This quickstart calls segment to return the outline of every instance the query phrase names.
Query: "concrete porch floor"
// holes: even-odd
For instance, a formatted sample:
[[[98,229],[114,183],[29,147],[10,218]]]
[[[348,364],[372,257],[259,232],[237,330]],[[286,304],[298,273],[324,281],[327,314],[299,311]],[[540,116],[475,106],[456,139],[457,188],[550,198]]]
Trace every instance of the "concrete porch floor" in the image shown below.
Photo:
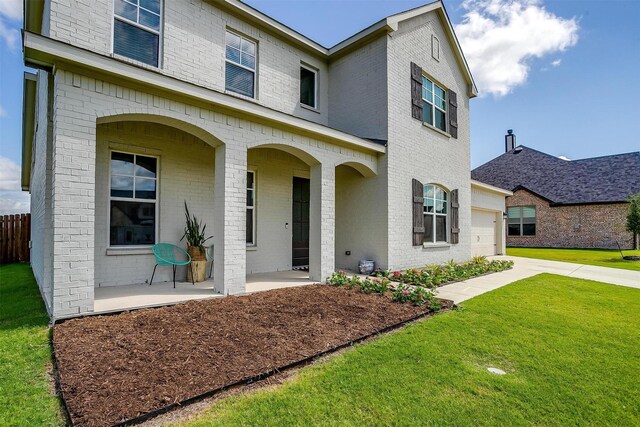
[[[141,284],[119,286],[97,287],[94,291],[94,313],[105,313],[137,308],[162,306],[192,300],[222,297],[224,295],[214,292],[213,279],[209,279],[193,285],[189,282],[176,282],[176,289],[173,288],[173,282],[162,282],[151,285]],[[309,273],[304,271],[284,271],[280,272],[259,273],[247,276],[246,283],[246,292],[250,293],[275,289],[307,285],[315,283],[309,279]]]

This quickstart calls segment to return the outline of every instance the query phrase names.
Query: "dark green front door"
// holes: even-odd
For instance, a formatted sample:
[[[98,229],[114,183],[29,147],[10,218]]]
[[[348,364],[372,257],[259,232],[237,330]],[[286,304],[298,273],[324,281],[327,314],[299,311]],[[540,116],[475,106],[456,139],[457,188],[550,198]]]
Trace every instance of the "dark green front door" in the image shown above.
[[[309,262],[309,213],[310,191],[310,183],[309,179],[293,177],[292,230],[292,267],[297,267],[308,266]]]

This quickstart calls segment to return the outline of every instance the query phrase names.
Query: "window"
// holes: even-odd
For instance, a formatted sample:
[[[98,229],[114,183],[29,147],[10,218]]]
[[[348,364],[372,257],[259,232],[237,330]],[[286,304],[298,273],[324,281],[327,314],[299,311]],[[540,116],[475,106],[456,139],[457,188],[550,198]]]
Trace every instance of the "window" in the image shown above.
[[[234,33],[226,32],[226,54],[225,77],[225,86],[226,90],[253,98],[255,97],[256,45],[257,44],[249,40]]]
[[[256,192],[255,177],[255,172],[251,171],[247,171],[247,190],[246,213],[246,241],[247,245],[255,245],[256,216],[255,213]]]
[[[153,245],[156,241],[157,191],[157,158],[126,153],[112,152],[110,166],[110,246],[147,245]]]
[[[157,67],[159,62],[159,51],[161,16],[161,0],[114,0],[114,26],[113,49],[114,53]]]
[[[424,225],[425,229],[424,236],[424,243],[447,242],[447,219],[448,209],[447,192],[443,189],[434,185],[429,184],[424,186]]]
[[[445,132],[446,132],[446,94],[445,90],[423,75],[422,80],[423,117],[423,121]]]
[[[304,66],[300,66],[300,100],[301,104],[308,106],[312,108],[317,108],[317,71],[316,71]]]
[[[517,207],[509,207],[507,211],[508,221],[508,236],[535,236],[536,232],[536,206],[519,206]]]

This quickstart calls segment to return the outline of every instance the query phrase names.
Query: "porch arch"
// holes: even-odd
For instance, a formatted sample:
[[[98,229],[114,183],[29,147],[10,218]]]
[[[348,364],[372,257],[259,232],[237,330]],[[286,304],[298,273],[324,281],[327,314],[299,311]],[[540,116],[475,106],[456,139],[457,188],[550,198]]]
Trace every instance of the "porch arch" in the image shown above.
[[[280,150],[287,153],[292,155],[298,158],[308,165],[312,166],[320,164],[321,162],[316,156],[305,150],[299,147],[292,145],[283,143],[279,141],[277,142],[261,142],[250,144],[248,144],[247,149],[266,148],[270,148]]]
[[[216,137],[206,129],[206,125],[204,121],[195,119],[185,115],[181,115],[168,111],[152,111],[145,109],[127,111],[119,110],[100,112],[96,115],[96,125],[126,121],[154,123],[176,128],[192,135],[200,139],[214,148],[224,144],[223,141]]]
[[[335,167],[342,166],[348,166],[360,173],[364,178],[371,177],[377,175],[377,167],[374,171],[374,165],[368,165],[364,163],[353,160],[348,160],[344,161],[336,162]]]

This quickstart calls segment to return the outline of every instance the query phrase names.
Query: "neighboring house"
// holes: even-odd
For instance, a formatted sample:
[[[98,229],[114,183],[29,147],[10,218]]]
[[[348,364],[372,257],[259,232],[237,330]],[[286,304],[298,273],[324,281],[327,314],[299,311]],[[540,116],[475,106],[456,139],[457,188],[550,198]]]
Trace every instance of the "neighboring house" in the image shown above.
[[[513,196],[508,196],[506,202],[508,215],[507,246],[589,248],[617,248],[617,241],[624,248],[631,248],[633,244],[633,234],[625,230],[625,223],[629,197],[640,192],[640,152],[576,160],[567,160],[549,155],[524,146],[518,146],[472,171],[472,179],[513,191]]]
[[[94,311],[94,287],[124,285],[148,282],[154,262],[150,246],[157,242],[178,243],[184,228],[183,200],[207,224],[215,249],[214,286],[222,294],[244,293],[246,275],[308,267],[311,280],[322,281],[337,268],[356,268],[359,259],[374,259],[379,267],[396,269],[452,260],[462,261],[471,257],[471,214],[469,100],[477,94],[473,80],[441,1],[385,18],[331,48],[324,47],[237,0],[194,1],[130,0],[36,0],[25,2],[24,60],[39,73],[25,75],[23,186],[32,194],[32,268],[52,317],[65,317]],[[156,280],[169,280],[170,273],[159,269]]]

